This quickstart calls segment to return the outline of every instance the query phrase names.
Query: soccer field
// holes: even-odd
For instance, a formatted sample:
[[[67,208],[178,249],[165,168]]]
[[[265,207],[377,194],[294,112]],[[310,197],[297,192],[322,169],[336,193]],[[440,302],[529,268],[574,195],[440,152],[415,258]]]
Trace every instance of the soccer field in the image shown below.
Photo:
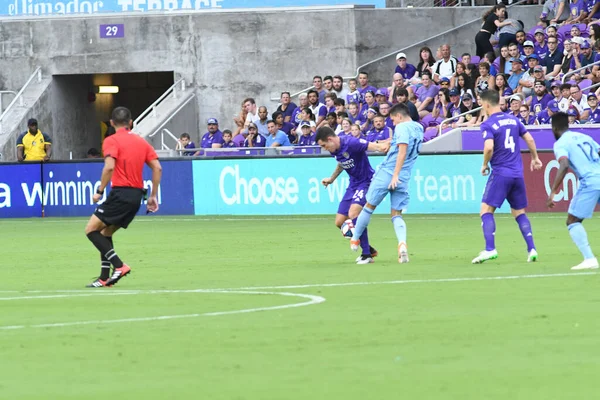
[[[406,216],[410,264],[397,264],[396,239],[389,218],[374,216],[370,229],[371,242],[380,252],[374,264],[359,266],[330,216],[232,219],[139,217],[130,228],[115,235],[115,249],[133,271],[113,288],[84,289],[99,273],[99,254],[84,235],[84,219],[1,220],[3,272],[0,284],[0,399],[441,399],[591,399],[597,397],[600,350],[600,293],[597,273],[569,271],[582,258],[565,229],[565,214],[531,214],[531,219],[540,259],[537,263],[527,264],[525,245],[515,220],[508,216],[496,216],[498,260],[479,265],[469,263],[483,247],[479,216]],[[592,248],[600,249],[600,225],[595,219],[585,222]]]

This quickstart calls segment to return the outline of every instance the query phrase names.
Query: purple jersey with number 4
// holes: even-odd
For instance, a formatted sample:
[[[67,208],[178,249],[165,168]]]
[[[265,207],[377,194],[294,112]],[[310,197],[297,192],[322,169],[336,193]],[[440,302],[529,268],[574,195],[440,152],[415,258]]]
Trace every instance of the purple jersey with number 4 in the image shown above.
[[[491,167],[494,174],[509,177],[523,177],[523,166],[520,151],[520,139],[527,131],[524,125],[514,116],[502,113],[495,113],[489,117],[486,121],[481,124],[481,130],[484,141],[491,139],[494,141],[493,155],[490,161]]]

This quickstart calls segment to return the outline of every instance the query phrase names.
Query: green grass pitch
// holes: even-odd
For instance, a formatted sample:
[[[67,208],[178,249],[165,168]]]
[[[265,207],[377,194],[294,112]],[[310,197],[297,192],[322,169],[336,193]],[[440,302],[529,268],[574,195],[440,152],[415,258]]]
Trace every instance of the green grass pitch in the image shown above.
[[[479,216],[406,216],[410,264],[397,264],[396,240],[389,218],[375,216],[370,227],[371,242],[381,253],[373,265],[356,266],[348,243],[333,226],[333,217],[195,218],[141,217],[114,238],[117,252],[134,270],[114,288],[84,289],[99,272],[99,256],[83,234],[85,219],[1,220],[2,276],[0,283],[0,399],[279,399],[423,399],[532,400],[597,398],[600,351],[600,277],[594,273],[574,273],[568,269],[582,260],[567,234],[564,214],[532,214],[531,219],[540,261],[527,264],[525,245],[514,219],[497,215],[497,260],[476,266],[469,263],[483,247]],[[596,220],[585,221],[592,247],[599,251],[600,226]],[[218,288],[228,291],[191,291]]]

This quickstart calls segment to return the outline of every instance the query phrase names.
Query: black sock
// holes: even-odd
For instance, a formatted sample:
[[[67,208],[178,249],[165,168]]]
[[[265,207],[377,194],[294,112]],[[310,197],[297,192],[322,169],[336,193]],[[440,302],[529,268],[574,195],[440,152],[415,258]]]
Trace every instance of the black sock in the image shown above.
[[[120,268],[124,265],[117,255],[113,248],[112,241],[108,238],[104,236],[98,231],[88,233],[87,236],[88,238],[106,259],[111,263],[114,268]]]
[[[98,277],[102,280],[105,281],[110,277],[110,270],[111,264],[109,260],[102,254],[101,255],[101,270],[100,277]],[[106,237],[109,241],[112,247],[114,248],[113,244],[112,237]]]

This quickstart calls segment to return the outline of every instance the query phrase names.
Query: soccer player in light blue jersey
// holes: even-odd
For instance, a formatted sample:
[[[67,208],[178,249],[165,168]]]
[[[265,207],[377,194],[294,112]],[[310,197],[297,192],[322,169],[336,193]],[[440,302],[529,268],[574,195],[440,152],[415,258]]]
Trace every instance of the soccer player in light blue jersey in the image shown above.
[[[583,219],[592,217],[594,209],[600,198],[600,146],[592,138],[585,134],[569,131],[568,114],[560,112],[552,116],[552,129],[556,139],[553,149],[560,166],[547,201],[547,205],[550,209],[555,206],[554,197],[558,192],[569,167],[574,171],[579,180],[579,187],[569,206],[567,220],[567,228],[572,239],[582,254],[584,261],[570,269],[575,270],[597,269],[599,265],[597,260],[593,253],[589,244],[586,231],[582,224]]]
[[[422,125],[411,120],[409,108],[404,104],[397,104],[390,110],[390,116],[395,126],[394,134],[390,144],[390,148],[384,160],[379,166],[373,177],[366,196],[367,203],[363,208],[357,219],[353,236],[350,244],[353,251],[358,250],[360,243],[359,238],[368,225],[375,209],[389,193],[390,194],[392,222],[398,241],[398,256],[400,264],[409,262],[407,243],[406,225],[402,217],[402,212],[407,206],[409,202],[409,195],[408,190],[411,171],[418,157],[424,133]]]

